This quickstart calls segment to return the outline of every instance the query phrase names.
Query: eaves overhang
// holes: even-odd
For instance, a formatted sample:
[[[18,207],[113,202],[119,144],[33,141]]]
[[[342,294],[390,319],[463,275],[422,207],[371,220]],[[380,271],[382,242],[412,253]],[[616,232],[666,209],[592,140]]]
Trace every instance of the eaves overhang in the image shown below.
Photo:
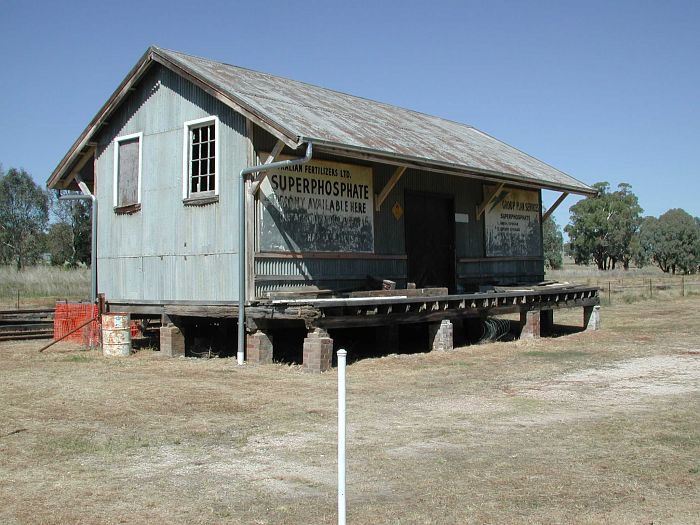
[[[597,190],[582,183],[578,185],[572,185],[560,183],[555,184],[543,182],[533,178],[511,173],[486,170],[467,165],[442,162],[416,156],[397,154],[377,149],[367,148],[332,142],[312,137],[303,137],[299,138],[302,143],[310,142],[314,144],[315,151],[367,161],[399,166],[433,172],[497,183],[507,183],[518,186],[564,192],[586,196],[593,196],[597,195]]]

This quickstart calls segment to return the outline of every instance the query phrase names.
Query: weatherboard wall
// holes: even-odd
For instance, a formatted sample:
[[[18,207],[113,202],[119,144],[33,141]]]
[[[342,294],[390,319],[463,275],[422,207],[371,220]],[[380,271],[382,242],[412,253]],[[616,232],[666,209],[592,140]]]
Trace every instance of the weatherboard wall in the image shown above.
[[[237,299],[237,256],[238,230],[235,226],[238,173],[247,163],[247,146],[245,118],[209,95],[187,80],[159,66],[151,69],[139,83],[136,89],[110,119],[99,135],[96,158],[97,174],[96,194],[100,200],[98,248],[99,289],[108,299],[164,301],[181,300],[208,301],[233,301]],[[207,205],[195,206],[183,204],[183,126],[185,122],[211,115],[219,116],[219,201]],[[141,208],[133,213],[116,213],[112,206],[113,197],[114,138],[142,132]]]

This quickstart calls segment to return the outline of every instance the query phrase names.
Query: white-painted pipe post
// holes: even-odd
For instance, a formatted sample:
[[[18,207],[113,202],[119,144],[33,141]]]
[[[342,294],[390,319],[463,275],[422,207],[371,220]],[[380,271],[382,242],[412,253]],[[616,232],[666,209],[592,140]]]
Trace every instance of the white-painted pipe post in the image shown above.
[[[346,440],[346,359],[347,353],[345,349],[340,349],[337,353],[338,383],[338,525],[345,525],[346,521],[346,495],[345,491],[346,479],[346,460],[345,456]]]

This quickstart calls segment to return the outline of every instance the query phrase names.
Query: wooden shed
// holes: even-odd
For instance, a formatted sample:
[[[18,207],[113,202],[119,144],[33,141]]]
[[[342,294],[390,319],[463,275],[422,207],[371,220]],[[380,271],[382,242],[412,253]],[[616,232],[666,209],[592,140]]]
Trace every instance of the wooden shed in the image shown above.
[[[176,353],[185,347],[182,333],[193,319],[238,319],[238,359],[243,359],[244,336],[248,336],[249,360],[266,360],[273,356],[269,328],[283,322],[303,322],[311,341],[322,340],[328,349],[329,329],[357,324],[387,326],[418,322],[436,323],[498,311],[547,311],[560,306],[584,306],[588,312],[598,301],[597,290],[579,287],[537,287],[544,277],[541,189],[568,194],[592,195],[596,190],[564,173],[472,127],[436,117],[299,82],[151,46],[63,158],[47,182],[50,189],[78,189],[93,193],[100,205],[97,220],[97,290],[104,295],[110,308],[144,316],[163,316],[162,346]],[[324,355],[320,369],[330,363]]]

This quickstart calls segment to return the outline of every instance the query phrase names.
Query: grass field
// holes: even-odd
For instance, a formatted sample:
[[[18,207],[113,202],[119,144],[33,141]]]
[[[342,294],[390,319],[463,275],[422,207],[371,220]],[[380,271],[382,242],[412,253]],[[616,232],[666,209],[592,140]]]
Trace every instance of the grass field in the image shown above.
[[[16,309],[19,302],[19,308],[27,308],[47,306],[53,306],[57,300],[84,300],[89,298],[90,288],[90,270],[85,268],[73,269],[66,269],[49,266],[41,266],[31,267],[18,271],[14,267],[0,266],[0,309]]]
[[[602,310],[603,330],[556,338],[472,346],[445,353],[415,354],[360,360],[348,367],[348,522],[353,524],[570,523],[585,524],[698,523],[700,512],[700,297],[612,305]],[[335,523],[336,374],[306,375],[296,366],[237,367],[233,359],[164,359],[147,349],[125,359],[110,359],[61,343],[41,355],[36,351],[42,343],[0,343],[0,522],[6,524],[47,523],[320,524]],[[581,310],[556,313],[555,322],[580,325]]]

